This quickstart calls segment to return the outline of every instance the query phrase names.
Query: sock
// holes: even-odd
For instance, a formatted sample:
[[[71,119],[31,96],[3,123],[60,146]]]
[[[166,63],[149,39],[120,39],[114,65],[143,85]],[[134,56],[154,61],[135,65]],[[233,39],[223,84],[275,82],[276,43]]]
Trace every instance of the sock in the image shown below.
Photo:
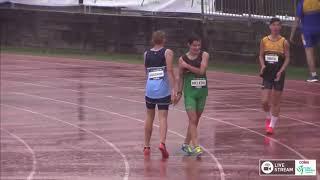
[[[311,76],[314,76],[312,77],[317,76],[317,72],[311,72]]]
[[[271,119],[271,113],[270,112],[266,112],[266,119]]]
[[[276,123],[278,119],[279,118],[272,115],[271,118],[270,126],[268,126],[274,128]]]

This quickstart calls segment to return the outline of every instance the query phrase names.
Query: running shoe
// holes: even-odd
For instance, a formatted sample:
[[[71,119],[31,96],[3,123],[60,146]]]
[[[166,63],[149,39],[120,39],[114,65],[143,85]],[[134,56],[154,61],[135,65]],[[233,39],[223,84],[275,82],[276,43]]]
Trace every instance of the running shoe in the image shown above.
[[[267,134],[271,135],[275,132],[274,131],[272,127],[268,127],[266,131]]]
[[[159,147],[159,151],[160,150],[162,154],[162,158],[166,159],[169,158],[169,154],[164,143],[160,143]]]
[[[193,155],[197,156],[201,156],[199,155],[203,154],[203,151],[201,147],[200,146],[196,146],[198,147],[195,147],[193,151]]]
[[[144,148],[143,152],[145,156],[149,156],[151,154],[151,150],[150,147],[144,147]]]
[[[307,82],[318,82],[319,80],[319,76],[317,75],[315,76],[310,76],[307,80]]]
[[[192,155],[193,152],[191,146],[187,144],[184,143],[181,148],[183,152],[184,152],[188,155]]]

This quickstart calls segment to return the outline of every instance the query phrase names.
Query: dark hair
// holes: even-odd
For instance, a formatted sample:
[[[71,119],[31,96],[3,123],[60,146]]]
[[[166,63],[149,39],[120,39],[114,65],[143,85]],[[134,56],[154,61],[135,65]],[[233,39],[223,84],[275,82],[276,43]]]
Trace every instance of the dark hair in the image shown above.
[[[201,41],[201,40],[200,36],[199,36],[195,34],[191,35],[188,39],[188,44],[191,44],[195,41]]]
[[[165,32],[159,30],[154,32],[153,32],[152,36],[152,40],[153,44],[162,44],[164,40],[166,37],[166,36]]]
[[[271,17],[270,24],[270,25],[274,23],[275,22],[280,22],[281,24],[281,20],[279,18],[273,17],[272,19]]]

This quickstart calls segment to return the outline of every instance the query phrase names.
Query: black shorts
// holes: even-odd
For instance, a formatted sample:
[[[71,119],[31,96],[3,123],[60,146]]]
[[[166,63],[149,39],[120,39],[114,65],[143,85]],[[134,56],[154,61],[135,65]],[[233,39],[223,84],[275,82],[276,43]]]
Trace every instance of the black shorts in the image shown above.
[[[146,105],[147,109],[155,109],[156,105],[158,108],[158,110],[169,110],[169,106],[171,103],[171,95],[168,96],[163,98],[157,99],[153,99],[146,96],[145,98],[146,102]]]
[[[272,90],[273,89],[279,91],[283,91],[285,82],[285,74],[284,72],[281,76],[279,81],[269,80],[263,79],[262,85],[262,89],[268,89]]]

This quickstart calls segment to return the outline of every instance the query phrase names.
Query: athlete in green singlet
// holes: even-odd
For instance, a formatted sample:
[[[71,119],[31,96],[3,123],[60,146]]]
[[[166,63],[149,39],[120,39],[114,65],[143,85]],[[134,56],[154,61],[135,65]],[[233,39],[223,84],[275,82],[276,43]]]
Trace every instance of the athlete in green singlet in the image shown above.
[[[181,149],[189,155],[194,155],[198,156],[202,154],[203,151],[198,142],[198,135],[197,128],[198,124],[206,103],[206,99],[208,95],[208,84],[206,75],[206,71],[208,66],[209,55],[207,52],[201,51],[201,38],[194,36],[188,40],[189,51],[179,59],[179,75],[177,79],[177,100],[179,100],[184,93],[185,108],[188,114],[189,122],[186,138],[184,143]]]

